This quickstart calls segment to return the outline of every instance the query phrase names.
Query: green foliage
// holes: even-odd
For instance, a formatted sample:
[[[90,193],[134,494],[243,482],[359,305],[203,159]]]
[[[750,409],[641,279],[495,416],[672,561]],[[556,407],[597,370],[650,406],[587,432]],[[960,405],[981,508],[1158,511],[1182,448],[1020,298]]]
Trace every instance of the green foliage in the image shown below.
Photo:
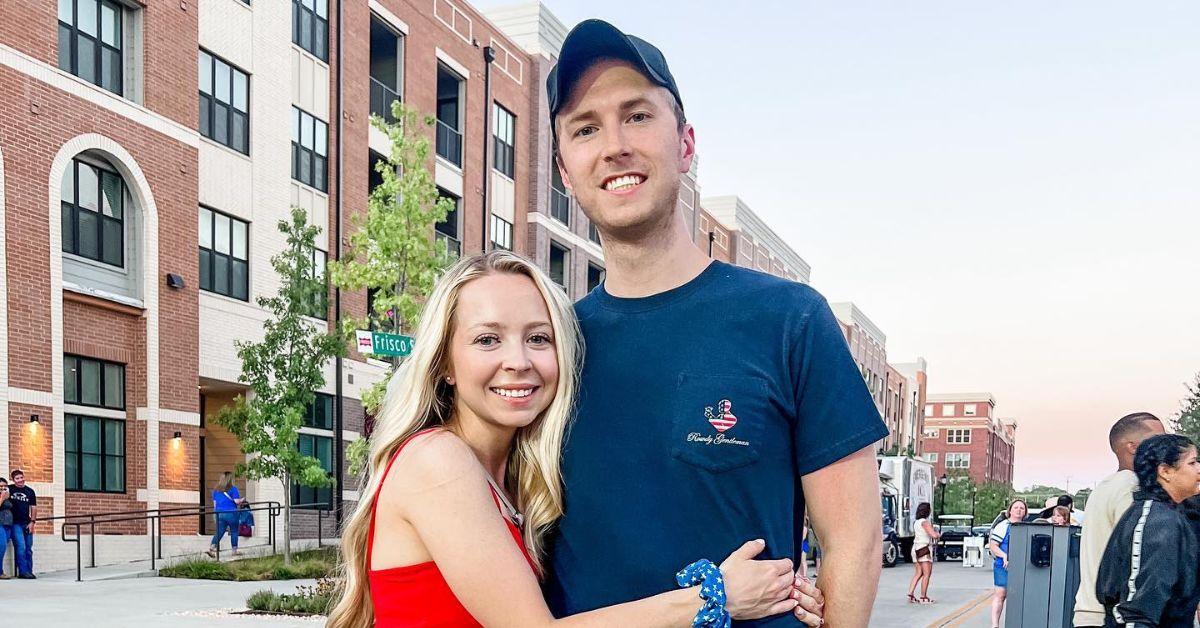
[[[252,479],[279,478],[285,489],[285,517],[290,517],[291,486],[295,484],[316,487],[328,486],[332,483],[316,458],[300,454],[296,444],[303,413],[315,397],[313,392],[324,385],[323,364],[343,350],[343,341],[306,317],[313,303],[321,300],[326,290],[314,269],[313,252],[319,228],[308,224],[305,210],[293,208],[290,222],[281,220],[277,227],[286,237],[287,247],[270,260],[280,280],[279,292],[273,297],[259,297],[258,304],[269,312],[261,342],[237,342],[243,370],[238,380],[249,385],[252,397],[239,396],[233,405],[222,409],[215,419],[238,438],[244,453],[249,454],[247,462],[238,464],[237,474]],[[290,562],[290,525],[285,525],[285,561]]]
[[[1200,442],[1200,373],[1196,374],[1194,381],[1190,384],[1184,384],[1188,395],[1180,402],[1180,412],[1172,421],[1175,432],[1187,436],[1196,442]]]
[[[975,514],[976,526],[990,523],[997,513],[1004,509],[1014,493],[1011,487],[1003,483],[993,482],[977,484],[964,472],[960,470],[954,472],[944,490],[944,510],[941,503],[943,490],[940,486],[935,487],[934,514],[961,515]]]
[[[279,594],[269,590],[265,590],[254,593],[246,601],[247,607],[251,610],[263,611],[276,613],[317,614],[323,615],[328,614],[335,589],[335,581],[329,578],[321,578],[314,586],[298,586],[296,594]]]
[[[226,564],[206,559],[189,559],[160,570],[159,575],[164,577],[194,579],[217,580],[236,580],[233,574]]]
[[[1092,492],[1092,488],[1086,488],[1079,491],[1073,496],[1074,500],[1074,510],[1085,510],[1087,501]]]
[[[370,443],[366,437],[360,436],[346,447],[345,456],[348,466],[348,470],[351,475],[358,476],[364,472],[369,461]]]
[[[283,557],[276,555],[221,562],[206,558],[189,559],[159,571],[161,576],[165,577],[235,581],[254,581],[323,578],[336,574],[338,555],[334,548],[297,552],[291,565],[284,565]]]

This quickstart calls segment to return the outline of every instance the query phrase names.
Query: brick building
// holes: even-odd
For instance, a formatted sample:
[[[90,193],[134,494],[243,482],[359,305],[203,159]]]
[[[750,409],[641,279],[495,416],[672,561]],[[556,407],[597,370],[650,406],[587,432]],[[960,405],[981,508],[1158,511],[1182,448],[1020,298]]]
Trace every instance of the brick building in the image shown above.
[[[935,464],[937,475],[964,471],[977,483],[998,482],[1012,486],[1015,449],[1015,436],[1017,425],[1015,420],[997,417],[995,412],[996,400],[989,392],[929,395],[926,401],[926,415],[923,435],[925,459]]]
[[[811,266],[761,219],[739,196],[721,196],[701,199],[702,210],[694,232],[696,244],[707,249],[711,240],[712,250],[709,256],[742,266],[806,284],[811,280]]]
[[[158,2],[138,3],[121,0],[14,0],[0,4],[0,183],[0,415],[0,468],[23,467],[40,498],[39,570],[73,564],[74,551],[59,547],[55,517],[81,513],[206,504],[215,476],[245,459],[235,438],[210,419],[243,390],[234,341],[259,339],[265,314],[255,300],[279,287],[268,259],[285,247],[275,225],[298,205],[322,231],[314,257],[318,263],[338,257],[337,235],[366,209],[375,160],[389,148],[368,120],[396,98],[436,118],[430,167],[441,190],[459,205],[435,236],[464,255],[499,246],[525,253],[530,189],[514,182],[532,179],[533,95],[542,90],[532,58],[469,5],[445,1],[371,0],[339,7],[337,0]],[[325,366],[326,384],[308,414],[298,445],[334,473],[344,445],[365,430],[360,394],[382,375],[382,365],[353,354]],[[313,323],[366,314],[366,295],[330,290],[328,302],[313,309]],[[180,550],[204,546],[203,522],[193,517],[163,520],[166,545]],[[114,538],[97,545],[98,555],[144,545],[145,523],[131,522],[97,530]],[[249,499],[283,501],[278,481],[239,482]],[[293,500],[332,501],[332,490],[295,489]],[[299,536],[311,534],[317,514],[296,516]],[[355,486],[346,484],[340,497],[356,500]]]

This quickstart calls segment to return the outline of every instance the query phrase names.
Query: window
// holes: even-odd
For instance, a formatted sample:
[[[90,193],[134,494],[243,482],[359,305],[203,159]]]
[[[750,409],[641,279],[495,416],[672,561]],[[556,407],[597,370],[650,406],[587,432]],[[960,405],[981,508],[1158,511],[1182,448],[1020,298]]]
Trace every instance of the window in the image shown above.
[[[321,463],[322,468],[326,470],[328,476],[332,476],[333,469],[332,458],[332,449],[333,439],[329,437],[306,434],[299,434],[297,444],[298,450],[302,455],[314,457]],[[292,489],[292,501],[294,506],[298,508],[328,510],[332,508],[332,487],[313,488],[296,484]]]
[[[954,404],[943,404],[941,408],[941,416],[945,417],[954,415],[954,411],[955,407]]]
[[[306,314],[315,318],[328,319],[328,280],[326,275],[327,259],[327,254],[324,250],[313,248],[313,256],[312,279],[322,287],[316,294],[311,309]]]
[[[493,166],[495,170],[505,175],[510,179],[514,179],[515,167],[515,116],[498,104],[494,104],[494,150],[495,154]]]
[[[589,241],[590,241],[600,246],[601,242],[600,235],[598,229],[594,223],[589,223],[588,234]]]
[[[947,429],[947,444],[971,444],[971,429]]]
[[[248,155],[248,74],[205,51],[200,49],[198,66],[199,80],[199,128],[203,136]]]
[[[328,0],[293,0],[292,23],[292,41],[321,60],[328,60]]]
[[[125,381],[124,365],[115,363],[75,356],[66,355],[63,359],[64,387],[64,402],[70,404],[120,410],[125,409],[124,387]]]
[[[511,251],[513,246],[513,225],[506,220],[492,213],[492,229],[491,238],[493,246],[506,250]]]
[[[199,207],[199,249],[200,289],[242,300],[248,302],[248,223],[205,207]]]
[[[439,64],[437,68],[436,139],[436,154],[455,166],[462,166],[462,136],[460,102],[461,98],[462,79],[456,74]]]
[[[603,268],[598,267],[593,264],[589,263],[587,269],[587,291],[590,292],[600,285],[603,281],[605,272]]]
[[[98,418],[67,414],[64,418],[65,458],[65,487],[67,491],[125,493],[125,421],[116,419]]]
[[[327,124],[293,105],[292,112],[292,178],[323,192],[327,190]]]
[[[970,453],[964,453],[950,452],[946,454],[945,463],[947,469],[967,469],[970,465]]]
[[[319,392],[315,394],[314,401],[307,406],[303,422],[303,426],[329,430],[333,430],[334,404],[334,396]]]
[[[435,224],[435,237],[444,243],[448,251],[457,259],[461,254],[461,242],[459,238],[460,226],[460,216],[461,202],[459,198],[446,190],[438,187],[439,197],[452,200],[453,208],[447,215],[445,219]]]
[[[557,244],[551,241],[549,256],[549,274],[552,280],[565,290],[567,286],[567,272],[569,256],[569,251]]]
[[[561,174],[556,166],[551,166],[551,181],[550,212],[552,217],[565,225],[570,226],[570,199],[564,183],[561,178]]]
[[[118,95],[123,93],[123,28],[124,6],[112,0],[58,0],[58,67]]]
[[[965,404],[963,407],[964,416],[976,416],[976,404]]]
[[[125,188],[123,180],[117,173],[75,158],[67,168],[62,184],[62,251],[118,267],[124,267],[124,240]]]
[[[936,428],[930,429],[928,428],[923,431],[923,436],[927,438],[938,438],[940,434],[940,430]]]
[[[932,463],[938,463],[938,453],[936,452],[924,453],[924,458],[927,462]]]
[[[403,37],[386,25],[373,14],[370,23],[370,68],[369,72],[370,86],[370,113],[380,116],[390,122],[396,121],[392,115],[391,106],[393,102],[401,100],[401,88],[403,80]]]
[[[934,405],[926,405],[924,409],[924,415],[922,416],[930,417],[934,416]]]

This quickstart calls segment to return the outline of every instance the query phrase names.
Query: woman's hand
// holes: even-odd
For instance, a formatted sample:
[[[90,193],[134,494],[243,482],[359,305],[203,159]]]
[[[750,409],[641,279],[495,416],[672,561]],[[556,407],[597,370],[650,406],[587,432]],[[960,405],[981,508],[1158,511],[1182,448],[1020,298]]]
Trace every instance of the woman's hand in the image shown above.
[[[798,602],[791,597],[795,576],[790,559],[768,560],[753,560],[766,548],[763,540],[754,540],[746,543],[730,555],[720,566],[726,590],[726,609],[734,620],[756,619],[792,611]]]
[[[797,574],[791,596],[800,603],[793,612],[797,619],[809,626],[818,627],[824,625],[823,615],[824,599],[823,594],[817,586],[808,577]]]

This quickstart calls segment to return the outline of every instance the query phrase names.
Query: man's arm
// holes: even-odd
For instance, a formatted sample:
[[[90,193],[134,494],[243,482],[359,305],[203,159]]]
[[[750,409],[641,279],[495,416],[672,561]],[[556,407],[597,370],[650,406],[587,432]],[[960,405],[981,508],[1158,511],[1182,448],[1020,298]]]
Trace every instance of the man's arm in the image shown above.
[[[827,624],[837,627],[867,627],[881,570],[882,542],[882,527],[878,473],[873,446],[868,446],[828,466],[803,476],[801,480],[810,521],[821,542],[824,559],[818,577],[818,586],[824,594],[825,601],[824,616]]]

